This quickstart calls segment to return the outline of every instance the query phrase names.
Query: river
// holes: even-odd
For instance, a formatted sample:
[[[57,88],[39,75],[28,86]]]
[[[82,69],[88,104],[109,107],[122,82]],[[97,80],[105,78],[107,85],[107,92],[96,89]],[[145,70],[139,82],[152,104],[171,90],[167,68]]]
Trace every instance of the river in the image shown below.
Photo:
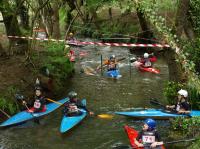
[[[121,116],[114,115],[115,111],[129,110],[135,108],[153,107],[149,103],[149,98],[155,98],[160,99],[161,102],[165,102],[163,99],[163,91],[164,83],[169,79],[168,67],[164,59],[158,57],[158,61],[154,65],[162,72],[159,74],[154,74],[146,72],[140,72],[132,66],[130,66],[127,59],[121,62],[119,66],[122,77],[117,80],[110,79],[100,75],[101,73],[93,76],[80,73],[82,65],[94,68],[100,63],[100,55],[102,54],[104,59],[110,55],[113,54],[120,58],[129,56],[129,50],[125,48],[115,47],[101,47],[87,46],[80,48],[74,48],[77,54],[80,51],[88,53],[88,55],[82,58],[78,59],[75,65],[76,71],[75,76],[66,82],[67,86],[65,94],[66,96],[69,91],[74,90],[78,93],[79,98],[86,98],[87,100],[88,109],[92,110],[96,114],[109,114],[113,115],[113,119],[100,118],[96,116],[89,116],[84,119],[84,121],[70,131],[64,134],[60,134],[59,129],[62,117],[61,108],[42,119],[40,125],[32,123],[31,122],[21,126],[8,128],[0,130],[0,149],[65,149],[115,149],[119,148],[123,149],[128,148],[129,141],[125,132],[123,126],[127,124],[132,126],[139,130],[141,129],[143,122]],[[169,121],[158,121],[157,125],[163,140],[168,140],[167,134],[168,136],[169,125]]]

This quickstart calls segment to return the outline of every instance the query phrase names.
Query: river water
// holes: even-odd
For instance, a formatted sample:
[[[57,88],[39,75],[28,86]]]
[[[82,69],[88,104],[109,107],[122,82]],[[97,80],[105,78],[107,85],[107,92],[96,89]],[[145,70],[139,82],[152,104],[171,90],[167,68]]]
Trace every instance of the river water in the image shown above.
[[[127,124],[132,126],[139,130],[141,129],[143,122],[121,116],[114,115],[115,111],[129,110],[135,108],[153,107],[149,103],[149,98],[156,98],[163,102],[163,88],[165,81],[167,81],[169,77],[168,72],[168,66],[163,58],[158,58],[158,61],[153,65],[162,71],[160,74],[154,74],[146,72],[141,72],[128,64],[128,59],[121,61],[119,67],[122,77],[117,80],[110,79],[100,75],[101,73],[93,76],[82,73],[80,71],[83,66],[94,68],[100,63],[100,55],[102,54],[104,59],[111,54],[115,54],[119,58],[124,57],[128,58],[129,50],[125,48],[113,47],[101,47],[87,46],[80,48],[74,48],[77,54],[81,51],[89,54],[83,58],[79,58],[75,64],[76,72],[72,79],[66,82],[67,87],[64,95],[67,95],[68,91],[75,90],[78,94],[79,98],[86,98],[87,100],[88,109],[92,110],[96,114],[109,114],[113,115],[113,119],[100,118],[96,116],[89,116],[84,119],[84,121],[70,131],[64,134],[60,134],[59,129],[62,117],[61,108],[42,119],[40,125],[32,123],[31,122],[21,126],[8,128],[0,130],[0,149],[65,149],[115,149],[119,148],[123,149],[128,148],[129,142],[126,134],[123,128],[123,126]],[[163,140],[168,140],[167,133],[169,126],[168,121],[158,121],[157,125]]]

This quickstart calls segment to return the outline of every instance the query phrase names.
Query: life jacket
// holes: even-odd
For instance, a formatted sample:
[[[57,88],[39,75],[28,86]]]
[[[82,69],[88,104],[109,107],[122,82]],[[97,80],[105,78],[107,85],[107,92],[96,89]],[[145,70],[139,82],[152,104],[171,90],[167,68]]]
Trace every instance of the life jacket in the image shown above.
[[[39,109],[44,107],[45,103],[45,99],[44,96],[41,96],[37,97],[36,95],[34,105],[33,107],[36,109]]]
[[[40,100],[35,100],[34,104],[34,108],[38,109],[41,108],[42,104],[41,104]]]
[[[186,111],[191,109],[190,104],[186,101],[182,102],[178,102],[176,105],[175,110],[178,111],[181,109],[187,110]],[[188,105],[186,108],[185,105]]]
[[[79,111],[79,110],[76,104],[74,103],[69,103],[67,109],[68,107],[68,113],[75,113]]]
[[[142,143],[145,144],[150,144],[156,141],[155,130],[151,131],[143,131],[142,136]]]
[[[144,62],[143,63],[144,67],[151,67],[152,66],[151,62],[149,58],[144,58]]]
[[[117,66],[117,64],[116,60],[114,61],[108,60],[107,63],[107,69],[108,71],[112,70],[116,70]]]

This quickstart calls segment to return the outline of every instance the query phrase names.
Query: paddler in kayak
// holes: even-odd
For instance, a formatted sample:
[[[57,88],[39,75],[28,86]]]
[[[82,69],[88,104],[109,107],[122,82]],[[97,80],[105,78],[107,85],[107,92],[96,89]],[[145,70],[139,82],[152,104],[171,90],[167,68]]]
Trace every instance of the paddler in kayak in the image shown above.
[[[107,71],[109,71],[116,70],[118,65],[117,66],[118,63],[115,55],[112,55],[108,58],[110,59],[105,60],[103,63],[104,66],[107,66]],[[97,68],[98,71],[101,67],[101,66],[100,64]]]
[[[134,141],[137,146],[139,147],[143,147],[145,149],[162,149],[161,145],[163,145],[163,140],[162,142],[159,134],[156,129],[156,124],[155,120],[154,120],[150,118],[149,118],[145,120],[144,125],[142,131],[141,130],[137,137]]]
[[[46,110],[46,100],[44,96],[43,95],[43,90],[41,86],[35,86],[35,94],[33,106],[32,108],[28,109],[28,112],[35,113],[41,112],[45,112]],[[24,100],[23,103],[24,104],[26,105],[27,104]]]
[[[77,93],[74,91],[70,91],[68,94],[69,99],[70,99],[68,103],[67,101],[64,105],[64,109],[63,111],[66,116],[78,116],[82,114],[82,112],[78,109],[81,108],[85,110],[91,115],[95,114],[94,113],[88,110],[85,105],[82,104],[81,99],[80,101],[77,97]]]
[[[191,112],[191,108],[190,104],[187,99],[188,97],[188,92],[185,90],[182,89],[178,91],[178,95],[177,100],[178,100],[176,104],[174,105],[167,105],[166,108],[170,110],[170,109],[177,112],[179,114],[189,114]]]
[[[150,55],[148,53],[144,53],[144,54],[143,58],[141,58],[137,61],[141,63],[140,67],[141,66],[146,68],[151,67],[152,67],[152,63],[150,59]]]

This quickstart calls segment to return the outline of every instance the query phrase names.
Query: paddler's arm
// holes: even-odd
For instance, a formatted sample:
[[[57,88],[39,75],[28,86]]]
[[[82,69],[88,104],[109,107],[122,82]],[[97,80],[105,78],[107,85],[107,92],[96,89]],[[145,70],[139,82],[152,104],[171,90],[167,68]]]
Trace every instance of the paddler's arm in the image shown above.
[[[153,148],[157,147],[158,146],[163,145],[163,141],[159,142],[156,142],[152,143],[150,147]]]
[[[158,132],[156,130],[155,135],[156,141],[151,144],[150,147],[153,148],[154,148],[158,146],[163,145],[163,141],[161,141],[161,138]]]
[[[105,60],[103,63],[102,67],[104,67],[108,65],[109,64],[108,60]],[[97,66],[96,70],[99,71],[97,70],[101,69],[101,64],[98,66]]]
[[[83,109],[91,115],[93,115],[95,113],[93,112],[89,110],[88,110],[86,106],[82,104],[83,103],[79,100],[78,104],[77,102],[77,107],[80,108],[82,108]]]
[[[142,132],[139,132],[138,136],[136,137],[138,138],[134,138],[134,142],[137,146],[138,147],[144,147],[144,145],[137,140],[140,140],[142,137]]]
[[[143,147],[145,146],[141,143],[135,138],[134,141],[135,145],[137,145],[137,147]]]

